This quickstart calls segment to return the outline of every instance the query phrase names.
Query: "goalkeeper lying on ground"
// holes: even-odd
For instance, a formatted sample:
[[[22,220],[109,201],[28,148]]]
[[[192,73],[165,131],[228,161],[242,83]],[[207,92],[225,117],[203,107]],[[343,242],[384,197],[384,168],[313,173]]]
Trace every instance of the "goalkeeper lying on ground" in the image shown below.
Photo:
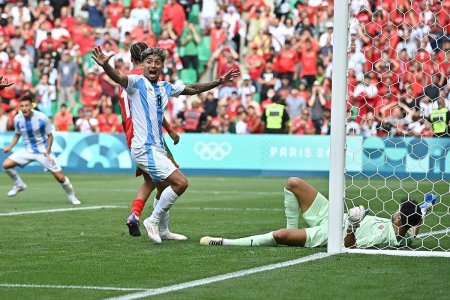
[[[264,234],[237,239],[227,239],[206,236],[200,239],[200,245],[229,246],[268,246],[283,245],[307,247],[319,247],[327,244],[328,232],[328,200],[314,188],[306,182],[298,178],[293,177],[288,179],[284,192],[285,212],[287,220],[287,228]],[[399,209],[390,219],[367,216],[367,211],[362,206],[351,208],[345,216],[344,239],[345,247],[369,248],[374,247],[380,248],[410,245],[412,241],[417,234],[423,217],[436,201],[436,196],[432,194],[427,194],[424,203],[419,206],[415,200],[403,200]],[[310,227],[306,228],[298,228],[299,211],[302,212],[303,217]]]

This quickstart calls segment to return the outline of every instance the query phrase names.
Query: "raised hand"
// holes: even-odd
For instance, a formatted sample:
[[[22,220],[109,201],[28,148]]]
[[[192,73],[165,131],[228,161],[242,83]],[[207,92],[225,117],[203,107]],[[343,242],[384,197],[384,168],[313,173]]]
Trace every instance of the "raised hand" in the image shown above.
[[[0,90],[4,89],[5,88],[13,85],[15,83],[9,83],[7,78],[2,76],[0,76]]]
[[[93,57],[92,57],[96,63],[100,66],[104,68],[108,63],[112,56],[114,56],[114,54],[112,54],[108,56],[104,54],[99,46],[97,46],[92,49]]]
[[[240,71],[237,69],[233,69],[229,71],[222,76],[221,75],[220,79],[219,79],[221,83],[224,83],[232,81],[236,78],[240,76]]]

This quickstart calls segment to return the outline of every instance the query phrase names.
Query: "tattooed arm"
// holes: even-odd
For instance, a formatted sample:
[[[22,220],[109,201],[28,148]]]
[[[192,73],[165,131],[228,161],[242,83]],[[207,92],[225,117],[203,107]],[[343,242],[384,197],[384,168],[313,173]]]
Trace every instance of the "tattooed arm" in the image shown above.
[[[184,95],[193,95],[201,93],[212,89],[220,85],[233,80],[233,79],[238,77],[240,76],[240,72],[238,70],[234,69],[235,70],[231,70],[222,76],[217,80],[211,82],[205,83],[201,83],[189,85],[186,86],[184,90],[181,94]]]

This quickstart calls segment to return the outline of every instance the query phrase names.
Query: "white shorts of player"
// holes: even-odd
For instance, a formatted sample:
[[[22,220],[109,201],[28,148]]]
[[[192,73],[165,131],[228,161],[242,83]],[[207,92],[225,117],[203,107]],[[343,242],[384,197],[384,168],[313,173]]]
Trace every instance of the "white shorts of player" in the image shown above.
[[[163,149],[152,145],[150,146],[146,146],[139,148],[131,148],[131,154],[135,161],[138,167],[151,176],[153,182],[156,183],[162,182],[173,173],[177,169],[170,159],[167,156],[167,152]]]
[[[62,170],[57,161],[56,157],[52,154],[50,155],[51,159],[50,161],[44,154],[40,153],[29,153],[26,149],[22,149],[10,155],[9,158],[14,161],[21,166],[25,166],[31,162],[36,161],[42,165],[43,167],[51,172],[58,172]]]

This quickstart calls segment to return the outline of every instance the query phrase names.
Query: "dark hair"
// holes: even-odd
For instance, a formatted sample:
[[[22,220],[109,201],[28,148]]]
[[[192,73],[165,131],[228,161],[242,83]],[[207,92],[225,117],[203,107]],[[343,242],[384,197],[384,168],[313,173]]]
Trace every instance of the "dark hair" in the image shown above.
[[[421,222],[422,218],[421,208],[415,200],[403,199],[400,205],[400,209],[401,219],[402,224],[408,227],[413,227],[417,225]]]
[[[134,62],[139,63],[137,64],[142,63],[142,61],[141,56],[145,49],[146,50],[148,48],[147,44],[146,44],[142,42],[138,42],[138,43],[133,44],[130,49],[131,58],[132,58]]]
[[[166,58],[166,54],[164,50],[160,48],[154,47],[150,47],[148,48],[142,52],[141,57],[141,61],[142,61],[146,60],[144,59],[151,55],[156,55],[160,57],[163,62],[164,62]]]
[[[28,101],[33,102],[34,96],[30,91],[25,91],[21,98],[20,97],[19,102],[26,101]]]

